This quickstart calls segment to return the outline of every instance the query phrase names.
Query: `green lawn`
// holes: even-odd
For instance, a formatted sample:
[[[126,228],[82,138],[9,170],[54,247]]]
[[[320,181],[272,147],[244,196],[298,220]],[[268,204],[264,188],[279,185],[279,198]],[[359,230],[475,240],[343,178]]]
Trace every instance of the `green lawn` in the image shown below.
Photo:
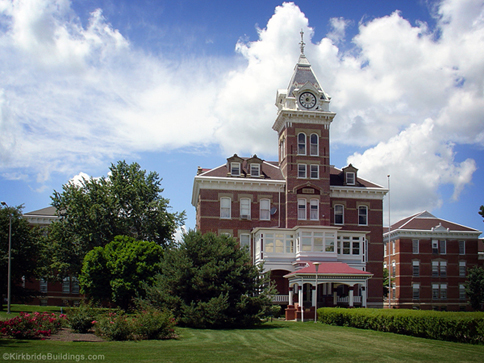
[[[15,304],[11,304],[11,315],[7,314],[7,306],[5,303],[3,306],[3,310],[0,310],[0,320],[7,320],[18,315],[21,312],[26,312],[30,313],[35,312],[45,312],[45,311],[49,312],[60,313],[61,311],[61,307],[53,306],[43,306],[33,305]]]
[[[484,358],[484,346],[430,340],[352,328],[330,326],[322,324],[275,321],[267,323],[258,328],[241,330],[199,330],[179,328],[179,339],[162,341],[118,342],[87,343],[83,342],[28,341],[0,339],[0,356],[6,353],[27,354],[72,354],[70,361],[81,360],[88,360],[88,355],[104,355],[104,362],[230,362],[393,362],[482,362]],[[26,359],[23,355],[22,362],[35,361]]]

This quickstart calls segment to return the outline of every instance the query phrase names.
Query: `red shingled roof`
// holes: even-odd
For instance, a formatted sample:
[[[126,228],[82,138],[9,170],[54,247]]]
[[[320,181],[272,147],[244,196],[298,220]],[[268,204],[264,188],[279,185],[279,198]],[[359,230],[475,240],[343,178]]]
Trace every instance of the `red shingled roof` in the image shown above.
[[[339,275],[373,275],[369,272],[363,271],[349,266],[348,264],[341,262],[321,262],[318,271],[318,275],[326,275],[330,274]],[[313,262],[307,261],[308,266],[284,276],[289,276],[299,274],[316,274],[316,268]]]
[[[392,225],[391,228],[392,231],[397,229],[404,230],[418,230],[429,231],[440,226],[451,231],[477,232],[477,230],[475,229],[458,224],[441,219],[434,216],[430,213],[425,211],[403,219]]]

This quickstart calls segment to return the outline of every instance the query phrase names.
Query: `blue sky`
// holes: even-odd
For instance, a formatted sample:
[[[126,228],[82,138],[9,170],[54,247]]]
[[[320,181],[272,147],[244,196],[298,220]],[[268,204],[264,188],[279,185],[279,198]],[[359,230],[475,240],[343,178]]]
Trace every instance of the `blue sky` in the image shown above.
[[[325,91],[333,97],[329,108],[337,114],[331,129],[331,163],[340,168],[351,162],[359,169],[359,175],[385,186],[391,174],[391,222],[426,209],[441,218],[483,230],[482,218],[477,213],[484,200],[484,121],[484,2],[475,0],[413,1],[305,1],[290,3],[271,1],[135,1],[0,0],[0,199],[11,205],[25,204],[25,213],[48,206],[52,192],[79,174],[97,177],[107,175],[109,165],[120,160],[137,161],[143,169],[160,173],[164,194],[175,211],[187,211],[187,228],[194,228],[195,211],[191,203],[192,181],[198,166],[215,168],[235,153],[245,156],[256,154],[265,160],[277,160],[276,134],[271,128],[276,116],[275,97],[277,89],[286,87],[299,54],[300,29],[305,31],[306,53]]]

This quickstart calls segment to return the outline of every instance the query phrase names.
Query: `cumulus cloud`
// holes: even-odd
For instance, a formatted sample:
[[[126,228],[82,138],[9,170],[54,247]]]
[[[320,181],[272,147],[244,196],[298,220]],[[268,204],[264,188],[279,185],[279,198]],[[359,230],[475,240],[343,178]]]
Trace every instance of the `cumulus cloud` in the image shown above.
[[[35,174],[39,183],[48,180],[51,172],[72,175],[87,165],[103,165],[117,157],[144,151],[161,151],[218,144],[225,155],[256,153],[276,157],[276,136],[271,127],[276,115],[275,98],[276,90],[287,86],[299,54],[300,29],[305,33],[306,53],[323,87],[332,97],[330,109],[337,113],[331,132],[333,146],[350,145],[367,149],[348,158],[369,179],[385,185],[386,174],[391,174],[396,189],[392,200],[404,214],[436,207],[442,202],[438,192],[440,185],[453,185],[455,200],[471,180],[478,163],[473,160],[456,161],[454,145],[458,143],[484,146],[484,16],[482,0],[443,0],[436,5],[437,26],[432,29],[423,22],[412,24],[397,11],[384,17],[361,22],[354,39],[346,39],[347,18],[329,19],[331,30],[323,39],[314,39],[308,19],[294,3],[285,3],[277,8],[265,27],[258,29],[259,37],[253,41],[242,39],[236,44],[234,58],[166,59],[162,54],[155,56],[131,43],[103,17],[101,9],[93,10],[85,26],[74,12],[68,0],[33,0],[25,2],[0,1],[0,131],[4,137],[0,138],[0,169],[4,176],[15,175],[24,177]]]

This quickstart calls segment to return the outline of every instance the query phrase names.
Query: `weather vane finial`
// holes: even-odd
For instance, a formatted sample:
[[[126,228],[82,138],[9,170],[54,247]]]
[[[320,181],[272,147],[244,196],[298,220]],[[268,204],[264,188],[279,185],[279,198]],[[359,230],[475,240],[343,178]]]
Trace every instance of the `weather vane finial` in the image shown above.
[[[304,33],[302,29],[301,30],[300,34],[301,36],[301,40],[300,44],[301,54],[304,55],[304,48],[305,44],[303,39]]]

